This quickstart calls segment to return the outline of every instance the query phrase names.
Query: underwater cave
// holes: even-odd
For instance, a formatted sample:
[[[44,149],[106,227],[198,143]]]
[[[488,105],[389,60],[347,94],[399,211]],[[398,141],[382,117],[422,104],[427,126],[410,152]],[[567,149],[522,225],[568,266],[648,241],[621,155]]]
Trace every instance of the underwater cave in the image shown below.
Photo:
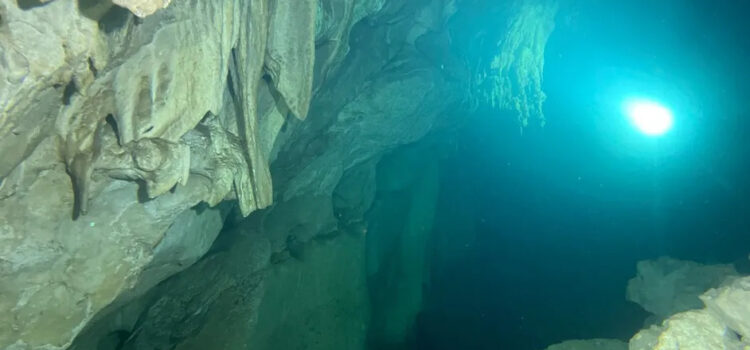
[[[0,8],[0,350],[454,350],[741,350],[750,348],[750,171],[750,69],[750,30],[746,18],[750,5],[740,1],[430,0],[6,0]]]

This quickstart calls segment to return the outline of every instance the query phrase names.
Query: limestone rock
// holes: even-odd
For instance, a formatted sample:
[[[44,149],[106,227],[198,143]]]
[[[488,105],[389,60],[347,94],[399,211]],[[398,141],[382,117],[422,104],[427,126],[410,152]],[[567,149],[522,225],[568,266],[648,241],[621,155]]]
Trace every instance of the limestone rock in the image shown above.
[[[155,297],[149,302],[147,308],[142,311],[139,322],[126,329],[130,332],[129,339],[121,345],[123,350],[151,350],[171,348],[188,349],[242,349],[241,345],[246,342],[245,336],[255,320],[260,302],[264,292],[263,271],[267,264],[270,252],[268,242],[256,234],[239,233],[241,237],[230,250],[216,252],[191,267],[194,273],[177,275],[160,286],[152,293]]]
[[[248,12],[247,2],[180,1],[137,22],[123,9],[112,7],[92,16],[92,8],[69,1],[56,1],[23,10],[14,1],[1,4],[0,59],[0,181],[0,248],[0,314],[9,315],[0,319],[0,347],[23,346],[30,349],[65,348],[97,313],[129,294],[138,295],[137,285],[152,285],[192,263],[207,248],[205,243],[195,247],[177,244],[165,260],[158,261],[160,243],[167,243],[168,228],[187,210],[204,200],[214,205],[226,198],[238,198],[244,214],[270,204],[271,190],[267,166],[260,152],[261,138],[253,128],[258,116],[234,112],[241,101],[255,98],[238,96],[227,84],[231,53],[239,46],[241,14]],[[214,222],[208,215],[196,217],[199,226]],[[160,273],[141,273],[149,267]],[[203,134],[196,129],[203,120]]]
[[[331,240],[308,242],[304,261],[292,260],[271,267],[264,278],[265,296],[258,308],[257,325],[248,335],[249,343],[244,349],[308,349],[312,350],[341,349],[365,349],[369,317],[369,301],[367,291],[367,279],[363,269],[365,240],[363,236],[343,235]],[[179,346],[178,350],[203,349],[199,347],[184,348]]]
[[[744,277],[733,280],[718,288],[710,290],[700,297],[706,305],[707,309],[731,329],[739,334],[745,339],[750,341],[750,277]]]
[[[428,144],[419,144],[396,151],[384,157],[378,166],[378,197],[367,215],[367,261],[366,267],[368,279],[371,283],[370,294],[372,308],[371,341],[375,348],[392,348],[406,343],[407,336],[419,313],[424,308],[423,301],[424,286],[429,283],[428,250],[434,219],[439,188],[439,176],[437,156],[427,151]]]
[[[641,331],[630,340],[630,350],[678,350],[691,349],[742,350],[750,348],[750,344],[741,338],[747,339],[747,333],[750,328],[750,310],[746,306],[750,296],[748,278],[737,278],[730,265],[716,265],[708,266],[690,262],[684,262],[668,259],[661,259],[663,270],[667,272],[663,279],[669,283],[660,287],[670,286],[678,292],[661,294],[671,296],[665,299],[651,298],[649,302],[668,302],[672,300],[683,300],[669,306],[677,308],[684,307],[695,307],[694,296],[696,291],[710,284],[720,284],[719,279],[726,278],[722,286],[708,291],[699,297],[707,306],[701,309],[679,313],[668,318],[660,325],[654,325]],[[679,294],[681,290],[684,298],[690,297],[689,299],[671,298],[674,294]],[[674,283],[682,279],[681,283]]]
[[[628,350],[628,344],[624,341],[613,339],[588,339],[586,340],[570,340],[547,347],[546,350]]]
[[[319,138],[317,142],[325,142],[328,146],[288,183],[283,194],[285,198],[293,197],[297,193],[332,193],[343,173],[350,167],[365,161],[396,146],[414,142],[428,133],[441,111],[454,102],[460,93],[450,94],[456,86],[451,86],[428,70],[423,69],[425,62],[417,59],[392,68],[391,74],[382,75],[369,82],[360,95],[346,104],[336,117],[335,125],[325,134],[325,139]],[[401,125],[395,131],[390,125]],[[381,107],[386,105],[393,106],[387,110]],[[367,140],[367,142],[358,142],[354,140]]]
[[[149,265],[165,234],[178,215],[198,203],[208,183],[199,178],[192,178],[185,187],[178,187],[175,191],[144,203],[138,201],[138,186],[132,182],[116,181],[102,187],[93,201],[86,219],[71,220],[70,214],[73,198],[68,177],[61,163],[50,163],[47,154],[55,147],[49,139],[41,144],[23,164],[16,169],[0,192],[0,210],[3,214],[0,218],[0,290],[0,313],[7,316],[0,318],[0,348],[20,343],[30,349],[45,348],[64,348],[97,312],[113,302],[119,294],[134,287],[142,269]],[[43,197],[45,205],[42,211],[38,204]],[[22,174],[34,174],[31,178],[22,178]]]
[[[329,196],[315,195],[302,195],[276,203],[274,209],[264,214],[261,224],[257,225],[271,242],[272,250],[276,252],[286,249],[290,239],[305,242],[312,239],[318,235],[326,235],[336,230],[336,224]]]
[[[228,205],[211,208],[204,205],[199,205],[178,215],[154,250],[152,259],[139,275],[137,284],[118,299],[120,305],[134,297],[142,295],[165,279],[189,267],[201,258],[210,248],[222,228]]]
[[[314,92],[318,92],[331,77],[335,75],[335,68],[339,67],[344,59],[350,51],[350,41],[343,38],[349,38],[353,26],[365,17],[374,15],[381,11],[387,1],[383,0],[352,1],[347,0],[328,0],[319,2],[316,11],[317,15],[315,19],[316,43],[315,55]]]
[[[128,9],[137,16],[142,18],[148,16],[161,9],[165,8],[170,5],[171,0],[112,0],[114,4],[124,7]]]
[[[315,59],[315,20],[318,0],[299,0],[297,1],[278,1],[272,2],[271,17],[269,21],[269,35],[265,61],[267,71],[271,76],[275,88],[283,98],[290,111],[300,119],[306,118],[312,95],[313,73],[313,66]]]
[[[736,276],[737,273],[732,265],[705,265],[689,261],[684,261],[663,257],[656,260],[640,261],[637,266],[638,275],[627,283],[627,299],[639,304],[646,310],[658,316],[665,318],[676,313],[693,309],[699,309],[704,306],[698,297],[707,290],[720,284],[729,276]]]
[[[470,84],[435,63],[464,61],[449,56],[451,45],[445,26],[455,9],[446,1],[365,0],[280,1],[132,0],[102,1],[55,0],[24,9],[15,1],[0,2],[0,209],[0,320],[0,349],[65,349],[75,340],[76,349],[93,349],[97,343],[123,348],[144,349],[179,345],[181,349],[238,348],[247,342],[242,336],[254,324],[263,293],[261,272],[274,253],[287,249],[290,235],[295,236],[295,250],[305,248],[305,259],[326,261],[352,274],[357,266],[321,258],[308,244],[333,237],[339,223],[365,228],[364,218],[375,190],[355,191],[356,184],[339,185],[343,176],[368,163],[372,168],[384,153],[421,139],[441,123],[445,110],[463,105]],[[253,235],[233,250],[217,242],[207,257],[202,258],[232,204],[235,199],[245,222],[268,235]],[[430,34],[429,49],[421,51],[414,44]],[[300,302],[297,316],[312,315],[324,320],[324,314],[300,312],[307,307]],[[272,210],[251,214],[271,205],[275,195],[279,203]],[[374,173],[363,170],[362,181],[373,181]],[[342,196],[332,207],[332,195],[337,188]],[[228,324],[222,317],[237,304]],[[179,272],[193,264],[195,275]],[[227,334],[225,343],[218,342],[214,334]],[[351,334],[363,334],[357,322]],[[368,30],[351,31],[359,23]],[[409,232],[425,233],[420,225]],[[304,124],[290,116],[307,117]],[[340,223],[334,213],[347,215]],[[335,302],[322,295],[320,302]]]
[[[658,325],[652,325],[647,328],[643,329],[631,338],[628,345],[628,350],[653,350],[657,345],[662,328]]]
[[[696,310],[676,314],[665,321],[661,327],[654,327],[636,334],[630,341],[630,350],[740,350],[745,349],[745,345],[715,317],[710,313],[704,310]]]
[[[54,132],[55,119],[65,102],[66,90],[69,94],[91,83],[93,78],[88,62],[100,63],[106,59],[106,46],[102,39],[96,21],[80,15],[76,1],[56,1],[28,10],[18,7],[15,1],[8,1],[0,4],[2,19],[0,26],[0,99],[0,146],[3,156],[0,160],[0,178],[5,179],[18,164],[30,155],[43,140]]]
[[[540,124],[544,126],[544,118],[542,106],[546,98],[542,88],[544,49],[548,38],[554,28],[554,18],[557,11],[557,6],[555,1],[540,3],[533,1],[523,1],[518,14],[513,18],[502,39],[497,42],[497,53],[492,59],[491,65],[478,79],[478,83],[484,94],[483,98],[487,100],[491,105],[499,108],[516,112],[520,125],[526,126],[532,118],[539,120]]]
[[[334,213],[340,229],[349,230],[355,233],[363,233],[366,229],[364,221],[366,213],[370,208],[374,200],[376,189],[376,166],[377,162],[375,160],[363,163],[349,170],[344,174],[342,179],[336,187],[334,191],[332,201]]]

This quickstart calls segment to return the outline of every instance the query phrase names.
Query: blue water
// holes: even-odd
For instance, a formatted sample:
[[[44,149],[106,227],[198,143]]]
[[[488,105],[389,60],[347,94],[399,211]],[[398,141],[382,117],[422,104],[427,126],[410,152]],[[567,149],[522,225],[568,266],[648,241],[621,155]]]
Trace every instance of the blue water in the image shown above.
[[[750,53],[749,31],[743,17],[748,8],[739,2],[671,1],[578,2],[581,6],[564,7],[546,50],[545,81],[547,126],[530,128],[521,133],[511,119],[481,110],[459,139],[460,154],[444,165],[439,211],[464,218],[465,247],[448,258],[437,255],[431,284],[426,290],[427,306],[416,327],[416,349],[540,349],[565,339],[602,337],[627,339],[641,328],[647,313],[624,299],[627,280],[635,275],[635,262],[664,255],[707,263],[729,263],[747,255],[750,239],[748,165],[748,71],[745,65]],[[633,94],[644,94],[665,100],[675,111],[675,128],[656,140],[638,133],[623,116],[618,106],[622,99]],[[447,237],[460,228],[437,219],[437,237]]]

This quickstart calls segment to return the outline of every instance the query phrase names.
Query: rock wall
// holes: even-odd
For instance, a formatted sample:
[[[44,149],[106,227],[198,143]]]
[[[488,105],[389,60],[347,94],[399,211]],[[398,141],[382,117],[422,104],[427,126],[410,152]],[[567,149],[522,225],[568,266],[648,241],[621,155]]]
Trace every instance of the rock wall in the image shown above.
[[[407,148],[384,157],[378,167],[378,193],[372,207],[367,216],[367,259],[366,264],[372,309],[372,321],[370,327],[370,344],[375,348],[401,348],[408,341],[418,314],[423,308],[423,297],[425,285],[429,282],[429,259],[432,246],[431,241],[439,188],[439,177],[437,155],[427,142]]]
[[[467,10],[500,7],[504,16],[487,15],[496,23],[528,18],[530,11],[543,14],[540,21],[517,27],[508,37],[497,31],[488,45],[491,56],[503,55],[504,67],[534,76],[487,90],[504,100],[516,95],[505,90],[534,91],[540,70],[512,69],[541,54],[554,8],[531,6],[532,0],[503,4],[441,0],[306,0],[287,2],[265,0],[97,1],[54,0],[2,2],[0,9],[0,189],[0,315],[0,349],[131,348],[244,348],[251,341],[228,334],[253,329],[262,300],[264,281],[272,266],[302,259],[311,240],[344,234],[361,234],[374,191],[359,191],[359,185],[372,186],[375,165],[384,153],[419,140],[433,130],[457,124],[455,117],[475,106],[470,92],[481,88],[475,73],[502,75],[503,70],[486,73],[491,62],[465,49],[473,44],[451,20]],[[234,226],[214,241],[227,219]],[[541,95],[526,94],[523,101],[542,102]],[[236,310],[226,316],[217,310]]]
[[[570,340],[549,346],[545,350],[628,350],[628,344],[624,341],[612,339],[589,339],[587,340]]]
[[[364,235],[344,234],[333,239],[319,240],[306,244],[303,255],[281,264],[276,264],[270,268],[265,278],[266,293],[258,309],[258,325],[249,332],[248,349],[365,349],[370,318],[367,286],[364,270],[365,242]]]
[[[662,257],[658,259],[642,261],[637,264],[637,276],[629,281],[626,291],[626,299],[640,305],[647,311],[662,319],[680,312],[701,308],[703,305],[699,297],[708,289],[718,286],[729,277],[739,276],[733,265],[706,265],[690,261],[679,260],[666,257]]]
[[[333,11],[333,5],[304,0],[285,7],[267,1],[181,1],[140,20],[117,6],[65,0],[44,4],[8,3],[0,6],[3,77],[0,87],[0,147],[4,155],[0,166],[2,247],[0,276],[3,288],[0,310],[11,317],[2,318],[0,348],[65,348],[88,321],[107,305],[125,302],[116,299],[126,294],[131,298],[156,283],[190,265],[169,259],[167,229],[201,201],[213,206],[225,199],[237,198],[243,215],[271,204],[272,192],[268,160],[274,140],[287,114],[305,118],[311,97],[316,40],[342,41],[353,21],[381,8],[381,2],[346,4],[347,12],[327,17],[325,27],[342,29],[316,33],[315,22],[319,15]],[[204,244],[189,248],[199,258],[209,246]],[[214,238],[222,223],[201,234]],[[332,70],[330,65],[321,64],[319,70]]]

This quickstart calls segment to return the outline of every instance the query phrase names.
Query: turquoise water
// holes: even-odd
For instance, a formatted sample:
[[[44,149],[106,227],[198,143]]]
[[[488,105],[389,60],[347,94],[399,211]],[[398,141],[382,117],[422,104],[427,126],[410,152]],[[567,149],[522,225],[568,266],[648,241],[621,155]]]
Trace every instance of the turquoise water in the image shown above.
[[[729,263],[746,257],[750,243],[748,211],[748,161],[747,58],[750,51],[749,30],[742,15],[748,6],[735,2],[667,1],[605,1],[562,7],[545,53],[546,127],[525,129],[522,136],[510,121],[501,121],[490,112],[480,112],[458,141],[462,151],[445,165],[438,212],[464,216],[464,233],[473,236],[462,251],[436,257],[431,285],[426,292],[428,305],[420,319],[414,349],[541,349],[553,343],[575,338],[618,338],[626,341],[641,328],[648,313],[624,299],[626,281],[634,276],[636,261],[666,256],[706,263]],[[674,110],[674,129],[656,139],[637,132],[617,108],[624,97],[641,94],[667,102]],[[459,229],[447,217],[436,222],[436,235],[449,236]]]

